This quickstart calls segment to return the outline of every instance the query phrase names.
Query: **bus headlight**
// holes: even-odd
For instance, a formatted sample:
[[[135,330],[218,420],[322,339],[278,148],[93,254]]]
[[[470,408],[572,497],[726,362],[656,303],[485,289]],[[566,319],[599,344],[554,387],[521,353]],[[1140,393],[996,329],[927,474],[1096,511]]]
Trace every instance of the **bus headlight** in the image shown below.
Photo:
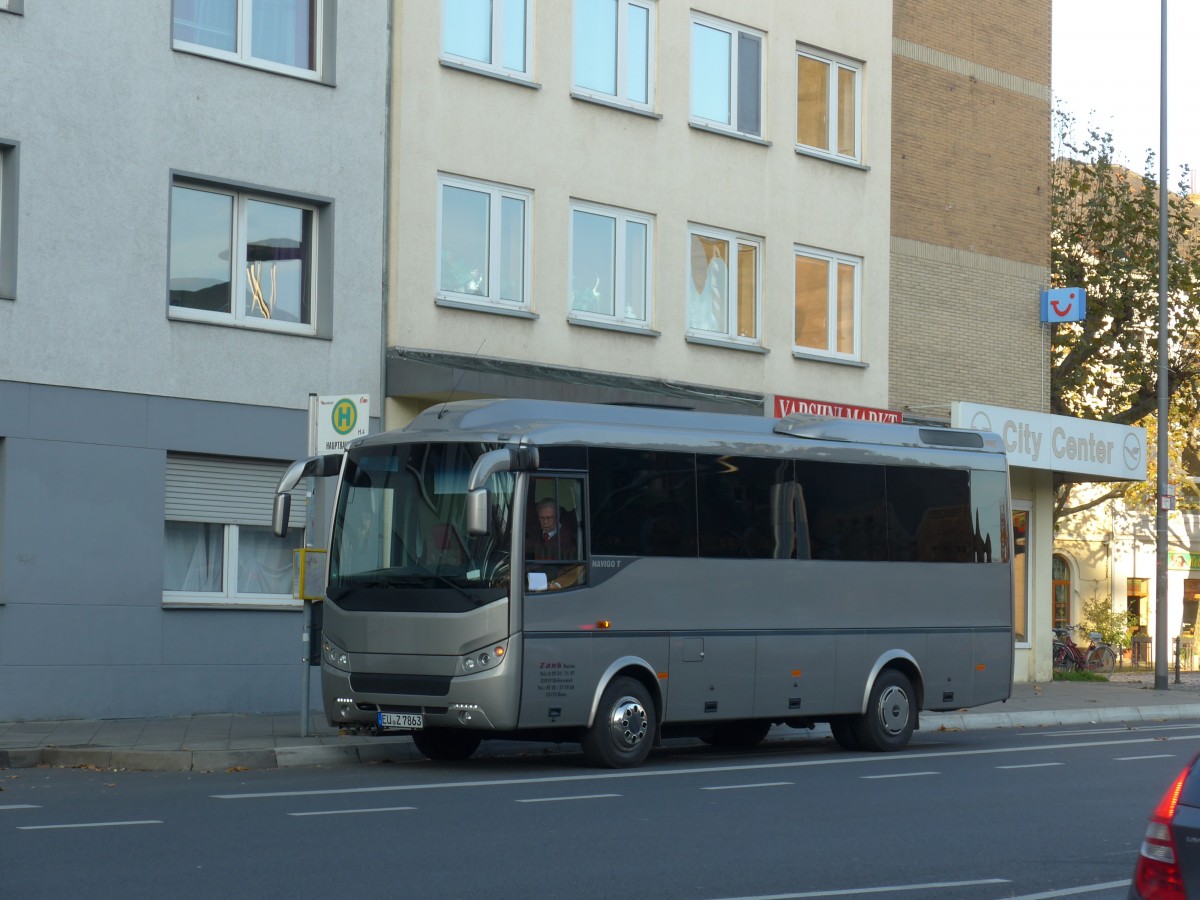
[[[328,664],[334,667],[345,671],[349,671],[350,667],[347,653],[329,640],[324,638],[322,646],[323,657]]]
[[[507,650],[507,642],[494,644],[468,654],[460,659],[459,670],[460,674],[473,674],[485,670],[494,668],[502,662]]]

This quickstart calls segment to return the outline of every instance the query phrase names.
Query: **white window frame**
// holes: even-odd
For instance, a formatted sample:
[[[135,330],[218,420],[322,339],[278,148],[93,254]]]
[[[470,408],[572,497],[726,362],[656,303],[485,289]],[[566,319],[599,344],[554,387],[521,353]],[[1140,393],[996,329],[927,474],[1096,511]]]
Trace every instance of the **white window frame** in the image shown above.
[[[491,25],[490,62],[451,53],[445,50],[446,0],[441,1],[442,31],[439,43],[440,60],[444,63],[501,78],[533,83],[533,43],[536,0],[491,0]],[[504,41],[504,8],[506,3],[519,3],[525,3],[524,70],[516,70],[505,66],[503,57]]]
[[[231,52],[174,38],[174,3],[172,3],[172,46],[175,50],[208,57],[303,79],[317,81],[324,80],[323,73],[327,68],[325,60],[325,5],[331,0],[315,0],[310,24],[313,49],[314,69],[292,66],[253,56],[251,52],[252,40],[253,0],[237,0],[236,33],[236,50]]]
[[[648,214],[588,202],[572,200],[570,204],[568,255],[568,318],[573,321],[604,323],[642,331],[650,331],[653,319],[654,247],[654,217]],[[577,211],[613,219],[615,232],[613,270],[614,315],[610,315],[574,309],[571,297],[571,287],[574,283],[575,215]],[[627,315],[622,311],[627,308],[625,295],[627,247],[625,226],[630,223],[640,224],[646,228],[644,287],[645,309],[643,319]]]
[[[163,522],[177,522],[213,525],[222,528],[222,589],[218,591],[176,591],[163,589],[163,605],[179,607],[208,607],[254,609],[288,609],[301,607],[303,602],[290,594],[273,594],[242,592],[238,591],[238,557],[241,550],[239,529],[243,527],[267,527],[270,506],[263,501],[264,522],[236,521],[244,516],[233,510],[203,518],[187,514],[175,515],[168,508]],[[220,478],[225,466],[231,463],[238,468],[248,463],[267,472],[276,468],[281,475],[286,465],[259,461],[193,457],[183,454],[177,457],[213,470],[213,477]],[[304,547],[303,528],[305,497],[304,487],[293,490],[291,518],[292,534],[300,535],[299,546]],[[203,491],[202,479],[196,478],[193,490]],[[259,484],[259,490],[247,487],[247,492],[264,493]],[[294,586],[295,574],[293,570],[291,581]],[[168,456],[168,471],[172,468]]]
[[[442,174],[438,180],[436,243],[435,289],[437,300],[456,305],[464,305],[484,309],[526,311],[530,308],[531,283],[533,191],[527,189]],[[488,194],[489,198],[488,215],[488,294],[484,295],[446,290],[441,287],[443,258],[442,241],[443,206],[444,191],[447,186]],[[500,274],[503,249],[501,245],[502,219],[502,202],[504,198],[522,201],[524,207],[522,242],[522,298],[518,301],[500,299]]]
[[[616,95],[580,85],[573,67],[572,90],[574,94],[607,103],[647,112],[653,111],[655,102],[656,24],[657,0],[617,0],[617,34],[614,52],[616,69]],[[647,14],[646,102],[632,100],[628,95],[629,36],[628,31],[628,11],[630,7],[645,9]],[[577,35],[573,31],[572,44],[572,59],[576,61],[578,54],[576,39]]]
[[[0,140],[0,300],[11,300],[16,299],[17,241],[19,216],[18,209],[19,144]]]
[[[860,257],[797,244],[794,248],[794,257],[803,256],[830,263],[826,297],[827,325],[827,348],[816,348],[799,344],[793,329],[793,354],[802,357],[821,357],[836,360],[857,361],[861,360],[863,259]],[[848,265],[854,268],[854,324],[853,351],[848,353],[837,351],[837,278],[839,265]],[[795,283],[793,275],[792,309],[793,323],[795,312]]]
[[[237,188],[217,183],[178,178],[172,180],[171,189],[180,188],[230,196],[234,202],[233,229],[230,243],[238,257],[231,261],[231,313],[171,305],[168,286],[168,318],[173,319],[309,336],[317,336],[319,316],[325,315],[320,306],[322,299],[319,287],[321,280],[320,263],[324,250],[320,243],[321,235],[326,231],[321,226],[323,206],[291,196]],[[246,261],[244,257],[245,243],[240,237],[246,229],[247,201],[257,201],[299,209],[311,213],[308,240],[310,244],[308,289],[309,323],[290,322],[247,316],[244,307],[247,282]]]
[[[692,112],[696,87],[689,67],[689,97],[689,121],[694,125],[738,136],[747,136],[757,140],[763,140],[765,136],[766,112],[766,101],[767,35],[763,31],[693,12],[689,24],[689,50],[694,60],[695,48],[691,44],[694,25],[699,25],[727,33],[731,36],[729,83],[730,122],[726,123],[699,116]],[[739,49],[738,37],[744,34],[758,39],[760,50],[758,87],[759,109],[759,132],[746,131],[738,128],[739,67],[738,63]]]
[[[827,141],[829,149],[799,143],[799,121],[796,125],[796,149],[808,155],[815,155],[836,161],[862,163],[863,124],[862,117],[863,64],[841,57],[816,51],[810,48],[797,48],[797,80],[800,60],[804,58],[824,64],[829,67],[827,106],[828,114]],[[855,132],[855,145],[853,154],[849,156],[838,151],[838,125],[840,118],[838,76],[841,70],[852,71],[855,76],[854,109]]]
[[[690,223],[687,230],[686,254],[685,311],[686,339],[744,347],[762,348],[763,344],[763,302],[764,242],[762,238],[738,232]],[[731,296],[727,298],[725,327],[723,331],[694,328],[687,304],[691,301],[694,288],[692,270],[692,241],[693,235],[728,242],[730,249],[727,277]],[[739,245],[753,246],[755,250],[755,294],[754,301],[755,337],[749,338],[738,335],[738,310],[736,288],[740,263],[738,249]]]

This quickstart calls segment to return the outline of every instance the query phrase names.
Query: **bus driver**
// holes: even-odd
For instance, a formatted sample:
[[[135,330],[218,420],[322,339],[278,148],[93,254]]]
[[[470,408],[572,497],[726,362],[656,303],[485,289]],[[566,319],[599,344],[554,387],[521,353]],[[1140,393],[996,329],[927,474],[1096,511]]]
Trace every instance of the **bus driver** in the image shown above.
[[[565,517],[554,499],[546,498],[536,504],[537,519],[540,530],[537,534],[531,535],[527,555],[529,559],[540,561],[565,561],[578,560],[578,536],[576,530]],[[579,583],[584,568],[578,564],[538,567],[546,572],[549,590],[571,587]]]

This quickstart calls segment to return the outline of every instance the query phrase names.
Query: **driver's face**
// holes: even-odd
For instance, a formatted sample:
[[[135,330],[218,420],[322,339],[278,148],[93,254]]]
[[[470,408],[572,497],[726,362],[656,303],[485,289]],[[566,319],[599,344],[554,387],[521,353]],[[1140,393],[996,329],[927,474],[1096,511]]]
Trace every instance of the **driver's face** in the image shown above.
[[[553,530],[556,526],[556,512],[552,509],[547,508],[538,510],[538,518],[543,531],[548,531]]]

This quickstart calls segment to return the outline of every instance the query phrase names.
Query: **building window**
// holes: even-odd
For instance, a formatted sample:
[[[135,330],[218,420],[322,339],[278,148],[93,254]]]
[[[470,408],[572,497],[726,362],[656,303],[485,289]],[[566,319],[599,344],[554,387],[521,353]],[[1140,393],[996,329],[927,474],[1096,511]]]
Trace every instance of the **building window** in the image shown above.
[[[857,360],[860,354],[859,344],[861,295],[861,259],[814,249],[796,246],[795,254],[795,351]]]
[[[694,123],[725,131],[762,137],[763,62],[764,34],[719,20],[693,14],[691,26],[691,118]]]
[[[644,328],[649,327],[651,287],[653,218],[645,215],[591,204],[573,203],[571,209],[570,238],[570,315],[574,318]]]
[[[761,257],[762,243],[760,239],[713,229],[689,226],[690,264],[687,286],[687,319],[689,335],[716,337],[737,343],[760,345],[761,287]]]
[[[17,210],[19,149],[17,145],[0,140],[0,299],[16,299],[17,240],[18,218]]]
[[[653,67],[651,57],[655,39],[655,4],[650,0],[574,0],[574,88],[584,95],[607,99],[642,109],[650,109],[653,105]]]
[[[246,460],[170,455],[166,467],[163,572],[164,604],[174,605],[292,606],[293,551],[302,546],[305,521],[303,489],[294,491],[289,536],[283,540],[271,533],[270,517],[275,487],[285,467],[280,464]]]
[[[529,304],[529,278],[531,231],[530,212],[533,194],[526,190],[443,176],[440,181],[438,219],[438,299],[509,308],[526,308]]]
[[[532,42],[532,0],[443,0],[442,59],[492,74],[529,79],[531,75],[529,52]]]
[[[797,52],[797,146],[833,157],[858,162],[861,158],[861,68],[859,64],[824,56],[806,50]]]
[[[314,333],[314,277],[317,259],[317,206],[213,185],[176,182],[171,191],[169,304],[171,318],[239,325],[308,334]]]
[[[172,44],[177,49],[308,78],[321,77],[323,24],[327,0],[173,0]]]
[[[1071,628],[1071,579],[1069,565],[1063,556],[1055,554],[1052,560],[1052,628]]]

